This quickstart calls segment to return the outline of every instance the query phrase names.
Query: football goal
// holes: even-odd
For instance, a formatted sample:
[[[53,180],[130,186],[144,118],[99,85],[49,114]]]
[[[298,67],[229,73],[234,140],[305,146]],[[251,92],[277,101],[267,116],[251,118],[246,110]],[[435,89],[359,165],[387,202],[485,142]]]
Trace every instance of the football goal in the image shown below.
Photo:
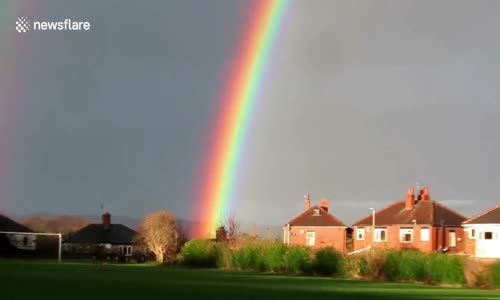
[[[62,233],[45,233],[23,232],[16,232],[4,231],[0,231],[0,234],[4,234],[8,237],[14,239],[14,240],[19,237],[22,237],[21,241],[19,241],[12,245],[20,249],[34,247],[36,248],[36,242],[34,239],[30,240],[30,237],[37,236],[52,236],[58,238],[58,262],[62,261]]]

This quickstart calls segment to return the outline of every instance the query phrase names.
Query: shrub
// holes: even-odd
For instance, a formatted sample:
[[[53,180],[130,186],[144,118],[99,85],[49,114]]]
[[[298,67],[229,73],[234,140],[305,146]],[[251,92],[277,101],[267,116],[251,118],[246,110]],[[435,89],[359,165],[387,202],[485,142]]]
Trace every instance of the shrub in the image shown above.
[[[367,270],[371,276],[372,278],[379,279],[383,277],[384,275],[384,270],[388,251],[383,249],[376,249],[373,251],[371,251],[367,257],[368,266]]]
[[[343,270],[344,263],[344,259],[343,255],[332,247],[327,247],[316,251],[313,266],[316,273],[321,275],[328,276],[337,276],[342,274]]]
[[[250,244],[246,246],[236,250],[234,250],[233,255],[233,266],[241,270],[266,271],[262,253],[262,249],[256,244]]]
[[[426,281],[428,278],[428,261],[425,254],[415,250],[404,250],[400,251],[389,251],[386,257],[384,273],[387,279],[392,280],[419,281]]]
[[[210,268],[217,267],[217,264],[219,256],[219,248],[216,242],[210,240],[200,239],[195,239],[197,240],[192,240],[186,243],[181,250],[181,255],[183,264],[194,267],[206,267]]]
[[[500,262],[495,262],[490,268],[491,277],[492,283],[495,287],[500,287]]]
[[[432,254],[428,254],[429,264],[430,281],[435,282],[454,284],[460,284],[465,283],[464,262],[462,257],[437,253]]]
[[[382,278],[384,274],[386,257],[389,251],[382,249],[374,249],[366,253],[360,255],[350,256],[346,258],[348,262],[351,267],[351,271],[352,277],[359,277],[357,276],[365,277],[373,279],[378,279]]]
[[[473,283],[473,287],[482,288],[491,288],[493,285],[492,281],[492,277],[490,273],[477,273],[479,274],[475,274],[475,282]]]
[[[454,284],[461,284],[465,282],[464,270],[464,266],[462,258],[456,256],[437,253],[427,254],[414,250],[393,251],[387,253],[384,269],[384,274],[388,280],[394,280],[416,281],[425,282],[445,283]]]
[[[308,273],[312,270],[311,254],[310,249],[306,247],[302,246],[288,246],[285,253],[283,261],[285,270],[291,273]]]
[[[284,267],[284,258],[287,250],[286,245],[280,242],[274,242],[266,245],[264,250],[263,257],[265,268],[268,271],[278,272],[283,271]]]
[[[217,255],[216,264],[217,268],[225,269],[229,269],[233,268],[234,265],[233,260],[233,254],[231,250],[227,248],[224,244],[217,243],[216,247],[217,249]]]

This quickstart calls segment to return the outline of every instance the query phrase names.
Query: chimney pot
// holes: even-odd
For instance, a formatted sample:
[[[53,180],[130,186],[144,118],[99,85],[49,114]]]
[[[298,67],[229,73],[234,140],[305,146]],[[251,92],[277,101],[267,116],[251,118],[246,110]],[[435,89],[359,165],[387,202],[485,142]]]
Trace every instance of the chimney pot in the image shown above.
[[[328,212],[329,204],[328,200],[326,199],[322,199],[320,203],[320,207],[323,209]]]
[[[422,200],[430,200],[429,188],[428,187],[424,187],[422,190]]]
[[[407,195],[414,195],[414,189],[415,188],[411,187],[408,189],[408,191]]]
[[[310,209],[310,195],[306,195],[305,198],[305,209],[306,211]]]
[[[414,207],[415,203],[415,200],[414,189],[410,187],[408,190],[407,196],[405,202],[405,208],[406,210],[410,210]]]

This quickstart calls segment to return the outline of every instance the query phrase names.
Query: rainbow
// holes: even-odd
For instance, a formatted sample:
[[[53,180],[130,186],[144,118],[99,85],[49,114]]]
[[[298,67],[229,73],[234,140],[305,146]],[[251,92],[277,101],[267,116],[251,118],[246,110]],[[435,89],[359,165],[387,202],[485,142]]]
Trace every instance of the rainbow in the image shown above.
[[[215,230],[222,222],[228,209],[239,161],[240,161],[250,117],[256,101],[258,91],[270,56],[274,41],[287,7],[289,0],[260,0],[252,2],[254,6],[250,10],[250,20],[243,33],[232,67],[228,75],[220,102],[216,118],[216,123],[213,129],[207,157],[207,163],[203,172],[199,189],[197,190],[196,201],[198,205],[195,212],[197,221],[201,221],[199,225],[195,226],[192,233],[192,237],[209,237],[215,235]]]
[[[28,46],[31,38],[29,33],[19,34],[15,29],[15,22],[18,16],[31,17],[31,13],[36,10],[37,3],[30,1],[29,6],[27,1],[3,1],[0,4],[0,111],[0,211],[4,211],[11,202],[7,201],[8,195],[7,189],[9,184],[8,180],[13,175],[9,168],[9,164],[14,158],[15,131],[18,130],[20,105],[22,105],[24,94],[23,96],[22,90],[25,72],[29,62],[29,56],[32,52]]]

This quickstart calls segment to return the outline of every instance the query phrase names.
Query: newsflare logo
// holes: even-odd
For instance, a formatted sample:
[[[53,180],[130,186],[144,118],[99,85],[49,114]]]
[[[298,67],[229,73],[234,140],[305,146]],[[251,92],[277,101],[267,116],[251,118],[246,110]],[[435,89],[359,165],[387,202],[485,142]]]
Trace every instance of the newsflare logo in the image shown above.
[[[16,25],[15,29],[20,33],[25,33],[31,30],[36,31],[88,31],[91,27],[90,22],[86,21],[74,21],[70,19],[66,19],[63,21],[42,21],[38,20],[36,21],[32,21],[25,17],[18,17],[16,21]]]
[[[16,29],[19,33],[26,32],[30,30],[30,22],[27,18],[23,17],[18,17],[16,21]]]

